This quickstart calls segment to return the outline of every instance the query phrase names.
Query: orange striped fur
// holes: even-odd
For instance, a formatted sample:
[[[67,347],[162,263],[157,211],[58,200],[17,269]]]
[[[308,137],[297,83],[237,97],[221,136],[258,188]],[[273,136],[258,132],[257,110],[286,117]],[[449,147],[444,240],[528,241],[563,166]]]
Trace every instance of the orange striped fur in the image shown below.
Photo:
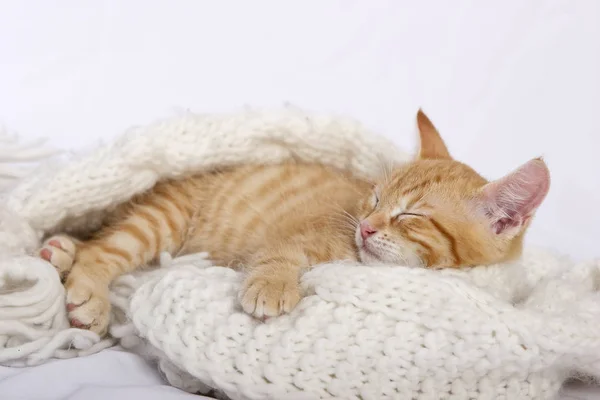
[[[501,262],[519,257],[523,236],[535,211],[548,191],[549,175],[543,160],[533,160],[500,180],[489,183],[469,167],[452,159],[437,131],[423,113],[418,113],[421,147],[419,157],[413,162],[388,171],[374,185],[323,165],[294,163],[270,166],[247,166],[221,170],[177,180],[164,181],[117,209],[103,228],[84,242],[61,234],[48,238],[39,254],[54,265],[65,280],[69,317],[72,325],[105,334],[109,320],[108,286],[117,277],[154,261],[163,250],[175,255],[207,251],[215,263],[244,271],[247,275],[239,297],[244,310],[257,317],[272,317],[292,310],[302,297],[298,279],[303,271],[317,264],[337,260],[358,260],[368,263],[386,263],[435,268],[453,268]]]

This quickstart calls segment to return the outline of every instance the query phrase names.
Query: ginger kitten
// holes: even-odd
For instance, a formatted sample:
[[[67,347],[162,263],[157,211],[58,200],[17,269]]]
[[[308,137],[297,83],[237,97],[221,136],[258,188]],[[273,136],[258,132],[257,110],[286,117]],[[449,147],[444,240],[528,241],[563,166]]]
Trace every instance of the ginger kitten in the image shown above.
[[[374,185],[323,165],[290,163],[281,165],[237,167],[159,183],[154,188],[119,207],[110,220],[90,239],[82,241],[63,235],[54,236],[45,241],[39,255],[53,264],[64,280],[67,293],[67,308],[72,326],[89,329],[102,335],[106,333],[110,317],[109,284],[119,276],[154,261],[163,250],[177,255],[207,251],[216,264],[246,271],[246,278],[239,296],[243,310],[259,318],[276,316],[291,311],[302,298],[298,280],[303,271],[317,264],[337,260],[359,260],[365,263],[389,264],[434,268],[455,268],[496,263],[513,259],[520,255],[524,233],[549,190],[550,178],[548,169],[541,159],[531,160],[503,178],[490,183],[468,166],[452,159],[440,135],[425,114],[419,111],[417,118],[420,136],[420,153],[414,162],[396,168]]]

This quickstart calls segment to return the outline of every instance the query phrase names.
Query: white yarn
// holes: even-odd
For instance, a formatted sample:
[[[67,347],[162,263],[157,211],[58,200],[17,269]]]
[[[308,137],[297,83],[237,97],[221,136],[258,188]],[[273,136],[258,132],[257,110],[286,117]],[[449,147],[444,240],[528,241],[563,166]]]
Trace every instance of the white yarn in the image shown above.
[[[124,276],[114,283],[110,297],[116,313],[110,332],[125,347],[155,360],[168,382],[186,391],[206,393],[214,387],[232,399],[305,399],[328,398],[351,399],[553,399],[566,377],[578,373],[600,378],[600,294],[600,265],[596,262],[578,264],[543,251],[528,249],[520,262],[463,271],[432,271],[399,267],[370,267],[336,263],[316,267],[301,278],[308,295],[291,314],[261,323],[240,311],[236,298],[242,276],[230,269],[211,266],[205,253],[173,259],[165,255],[160,261],[165,268]],[[353,122],[333,117],[313,116],[294,109],[278,112],[249,112],[232,115],[188,115],[134,130],[92,154],[56,168],[27,177],[8,194],[5,212],[15,220],[0,227],[0,236],[12,237],[12,258],[0,262],[0,344],[0,363],[12,365],[33,365],[48,358],[84,355],[111,344],[85,331],[67,329],[62,302],[63,291],[55,271],[44,261],[25,255],[25,247],[47,230],[87,227],[102,211],[153,185],[161,177],[176,176],[217,166],[261,162],[278,162],[291,157],[331,164],[368,177],[384,162],[408,160],[407,154]],[[18,229],[19,224],[30,227],[27,234]]]
[[[47,140],[42,138],[28,143],[23,143],[17,134],[10,134],[7,130],[0,128],[0,167],[0,188],[7,188],[17,179],[25,176],[31,172],[31,162],[36,162],[40,160],[61,153],[58,150],[45,146]]]

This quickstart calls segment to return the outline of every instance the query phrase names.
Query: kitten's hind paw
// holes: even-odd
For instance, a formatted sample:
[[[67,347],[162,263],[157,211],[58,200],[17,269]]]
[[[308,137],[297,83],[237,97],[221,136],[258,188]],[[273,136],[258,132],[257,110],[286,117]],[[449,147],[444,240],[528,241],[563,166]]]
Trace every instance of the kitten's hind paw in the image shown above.
[[[81,269],[76,266],[68,277],[65,284],[66,292],[66,305],[71,326],[76,328],[87,329],[98,334],[103,337],[107,332],[110,319],[111,306],[108,297],[108,286],[100,284],[93,277],[89,276]]]
[[[39,252],[39,256],[53,265],[59,274],[63,282],[66,277],[72,268],[75,259],[76,251],[76,243],[66,235],[57,235],[46,240]]]

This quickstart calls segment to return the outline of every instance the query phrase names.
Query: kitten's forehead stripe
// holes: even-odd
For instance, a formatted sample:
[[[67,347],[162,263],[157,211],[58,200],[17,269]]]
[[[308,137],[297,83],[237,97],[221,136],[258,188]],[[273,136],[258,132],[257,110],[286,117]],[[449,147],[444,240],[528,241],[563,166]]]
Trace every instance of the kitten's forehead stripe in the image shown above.
[[[396,175],[390,179],[390,181],[388,185],[392,187],[399,187],[406,181],[408,177],[407,176],[410,172],[408,168],[404,168],[396,172]]]
[[[426,179],[407,188],[403,189],[402,194],[400,195],[405,196],[411,193],[421,191],[430,187],[431,185],[436,184],[442,182],[442,177],[438,175],[437,175],[429,179]]]

